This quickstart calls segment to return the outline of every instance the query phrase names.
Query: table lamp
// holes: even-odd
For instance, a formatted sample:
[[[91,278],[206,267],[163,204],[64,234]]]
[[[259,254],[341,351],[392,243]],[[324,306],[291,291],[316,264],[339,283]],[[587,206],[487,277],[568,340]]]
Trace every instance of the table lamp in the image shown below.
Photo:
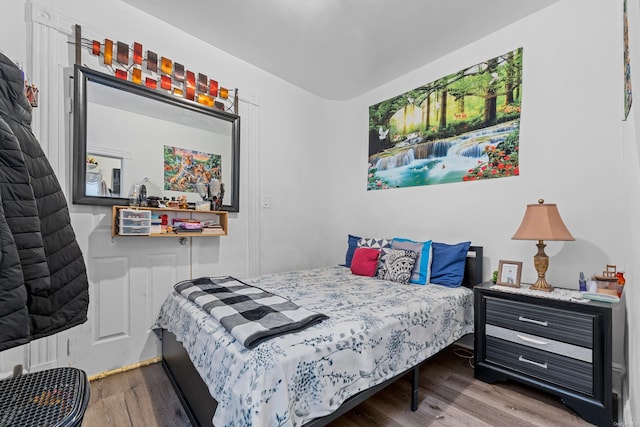
[[[544,250],[545,246],[544,241],[571,241],[575,240],[561,219],[559,212],[555,204],[545,204],[543,199],[539,199],[537,204],[528,204],[523,219],[518,229],[512,237],[515,240],[538,240],[537,246],[538,251],[534,258],[534,263],[538,276],[538,280],[529,289],[551,292],[554,288],[545,280],[545,274],[548,268],[549,259]]]

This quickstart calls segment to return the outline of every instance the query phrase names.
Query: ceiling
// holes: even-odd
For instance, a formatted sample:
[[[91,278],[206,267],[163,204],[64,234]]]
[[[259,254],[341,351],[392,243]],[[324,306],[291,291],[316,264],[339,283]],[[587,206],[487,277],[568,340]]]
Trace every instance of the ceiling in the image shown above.
[[[276,76],[321,97],[334,100],[351,99],[437,59],[505,26],[560,0],[240,0],[183,0],[179,2],[150,0],[122,0],[127,3]]]

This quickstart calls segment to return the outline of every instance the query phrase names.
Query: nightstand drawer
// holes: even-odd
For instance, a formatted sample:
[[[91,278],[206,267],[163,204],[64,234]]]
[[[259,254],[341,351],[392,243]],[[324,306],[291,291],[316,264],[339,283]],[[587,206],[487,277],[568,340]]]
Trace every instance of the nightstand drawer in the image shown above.
[[[486,361],[503,366],[509,369],[541,380],[559,385],[566,389],[571,389],[590,396],[594,396],[593,381],[593,365],[589,363],[506,341],[495,337],[486,336]]]
[[[529,347],[536,348],[543,351],[549,352],[590,363],[593,362],[593,353],[592,349],[587,348],[555,340],[528,334],[522,332],[500,327],[493,325],[486,325],[486,335]]]
[[[527,333],[589,348],[593,348],[593,335],[594,315],[570,311],[515,301],[486,297],[486,323]]]

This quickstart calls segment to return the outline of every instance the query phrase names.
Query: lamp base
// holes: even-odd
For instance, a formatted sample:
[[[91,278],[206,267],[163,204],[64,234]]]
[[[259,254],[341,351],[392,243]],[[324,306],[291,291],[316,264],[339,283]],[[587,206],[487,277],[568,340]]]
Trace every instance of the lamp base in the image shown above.
[[[539,277],[535,284],[531,285],[529,289],[532,290],[537,290],[542,291],[549,292],[553,291],[554,288],[545,280],[544,275],[543,277]]]
[[[545,274],[548,268],[549,260],[548,256],[544,253],[545,243],[540,239],[537,245],[538,251],[534,258],[534,265],[536,269],[538,276],[537,281],[529,288],[533,290],[538,290],[542,291],[549,292],[553,291],[553,287],[549,285],[545,278]]]

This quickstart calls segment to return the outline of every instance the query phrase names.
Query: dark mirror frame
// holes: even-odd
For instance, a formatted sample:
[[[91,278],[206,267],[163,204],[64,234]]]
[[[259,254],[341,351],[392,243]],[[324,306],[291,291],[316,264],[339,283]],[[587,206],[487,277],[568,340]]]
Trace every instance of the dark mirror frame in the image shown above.
[[[156,101],[207,115],[214,119],[224,120],[232,124],[231,140],[232,163],[232,173],[231,192],[228,187],[223,201],[222,210],[239,213],[240,138],[240,117],[235,114],[210,108],[191,101],[158,91],[81,66],[75,64],[74,75],[73,118],[73,179],[72,200],[74,204],[113,206],[129,204],[128,198],[114,197],[90,196],[86,195],[87,124],[87,81],[94,82],[133,94],[146,97]],[[232,203],[225,204],[230,198]]]

